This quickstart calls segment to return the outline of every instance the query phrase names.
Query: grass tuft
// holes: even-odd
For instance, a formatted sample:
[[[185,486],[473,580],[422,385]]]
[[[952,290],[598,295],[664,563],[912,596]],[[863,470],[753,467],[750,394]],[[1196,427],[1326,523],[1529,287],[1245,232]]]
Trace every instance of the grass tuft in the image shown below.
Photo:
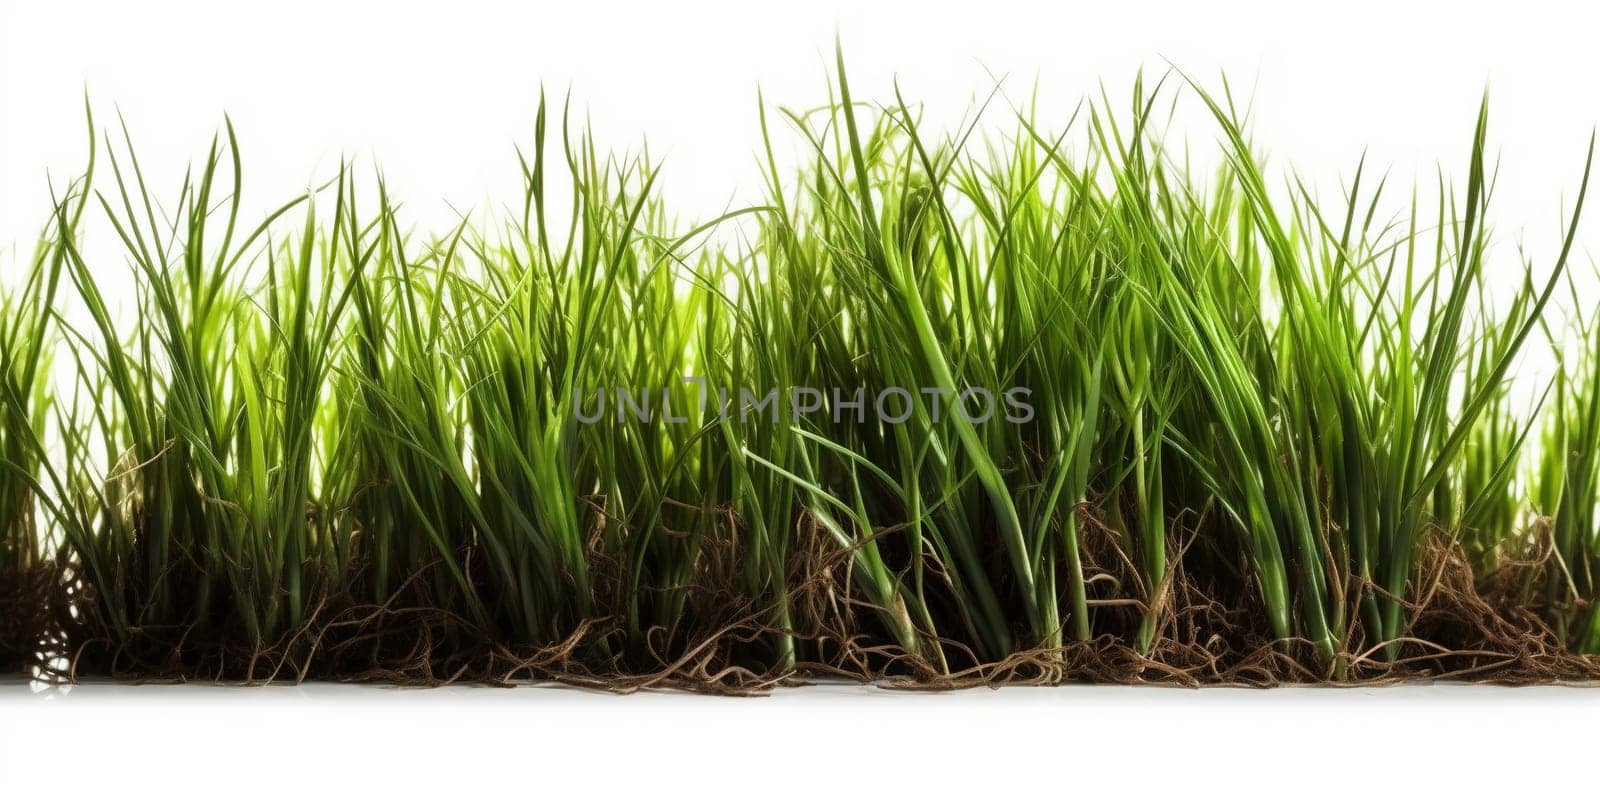
[[[876,107],[853,95],[841,51],[828,103],[805,112],[760,106],[765,198],[700,224],[679,224],[661,197],[661,172],[647,155],[610,155],[542,97],[531,140],[516,154],[525,190],[509,213],[468,216],[438,236],[414,231],[387,182],[351,165],[259,220],[242,218],[245,157],[230,123],[170,196],[151,188],[126,127],[100,132],[84,176],[59,197],[37,252],[0,300],[0,601],[7,605],[1,660],[27,661],[47,634],[62,640],[70,676],[380,679],[398,681],[561,679],[619,688],[661,684],[750,691],[799,673],[916,680],[925,685],[1072,679],[1265,682],[1474,674],[1519,681],[1594,675],[1599,648],[1600,324],[1580,314],[1569,337],[1550,309],[1591,306],[1569,271],[1593,150],[1555,261],[1518,264],[1516,291],[1493,286],[1487,99],[1467,142],[1466,179],[1399,193],[1359,162],[1337,204],[1262,165],[1229,85],[1208,89],[1176,72],[1086,104],[1057,130],[1018,108],[991,134],[1002,101],[953,131],[933,131],[900,92]],[[1203,171],[1162,135],[1178,102],[1197,103],[1218,135],[1217,168]],[[1538,410],[1520,404],[1511,380],[1530,343],[1557,342],[1560,370]],[[125,265],[92,262],[82,245],[89,225],[115,238]],[[115,270],[127,270],[132,296],[110,297]]]

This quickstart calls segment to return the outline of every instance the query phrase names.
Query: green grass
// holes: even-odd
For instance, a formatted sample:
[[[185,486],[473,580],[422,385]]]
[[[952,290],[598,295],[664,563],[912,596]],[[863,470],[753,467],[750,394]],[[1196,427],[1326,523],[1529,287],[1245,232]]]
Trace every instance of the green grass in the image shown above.
[[[0,273],[0,671],[7,671],[32,659],[46,630],[46,599],[51,561],[44,528],[52,516],[47,492],[41,484],[49,452],[46,444],[53,421],[58,418],[51,368],[60,337],[51,327],[51,312],[60,299],[67,253],[61,243],[69,239],[84,209],[86,180],[67,187],[56,203],[56,212],[42,233],[31,260],[18,276]]]
[[[30,569],[39,562],[43,543],[38,530],[37,489],[30,477],[37,474],[41,453],[35,445],[44,435],[52,398],[49,379],[51,335],[47,327],[48,309],[60,284],[59,262],[48,243],[38,249],[20,287],[5,286],[0,302],[4,328],[0,330],[0,414],[5,422],[0,428],[0,456],[8,468],[0,477],[0,571],[9,575]]]
[[[1208,90],[1178,73],[1087,104],[1058,127],[992,97],[980,120],[936,132],[898,91],[877,107],[852,94],[842,55],[827,104],[805,111],[760,107],[765,197],[712,220],[683,225],[663,202],[662,174],[647,155],[608,155],[541,99],[534,135],[517,153],[525,193],[506,214],[469,216],[438,236],[414,230],[388,184],[351,164],[262,220],[242,219],[245,162],[231,124],[173,195],[156,196],[124,128],[103,137],[85,177],[59,200],[37,256],[3,305],[0,555],[10,570],[53,559],[69,576],[52,602],[71,610],[64,634],[79,673],[260,677],[281,674],[421,680],[552,676],[752,685],[798,668],[940,680],[1078,678],[1084,654],[1158,672],[1244,664],[1274,650],[1280,677],[1348,678],[1477,664],[1439,651],[1486,649],[1475,628],[1427,628],[1439,577],[1420,568],[1440,546],[1460,553],[1507,620],[1530,610],[1576,653],[1600,650],[1595,570],[1600,569],[1600,336],[1587,316],[1541,408],[1523,408],[1510,386],[1524,350],[1558,336],[1552,303],[1586,304],[1568,273],[1589,170],[1585,163],[1558,259],[1520,265],[1520,290],[1492,291],[1487,100],[1465,142],[1464,180],[1398,191],[1358,161],[1337,204],[1259,161],[1228,84]],[[1207,111],[1219,167],[1203,171],[1161,135],[1177,102]],[[121,243],[123,263],[91,263],[81,243],[89,225]],[[114,271],[130,270],[133,298],[107,297]],[[1547,535],[1559,567],[1527,566]],[[791,144],[804,153],[797,167],[778,164]]]
[[[1536,489],[1535,507],[1542,516],[1539,523],[1548,530],[1554,564],[1540,589],[1552,610],[1552,623],[1561,638],[1577,651],[1590,654],[1600,653],[1600,613],[1595,606],[1600,566],[1600,470],[1600,372],[1600,328],[1574,291],[1574,332],[1581,357],[1572,364],[1564,363],[1555,380],[1550,410],[1546,416],[1543,445],[1533,482]]]

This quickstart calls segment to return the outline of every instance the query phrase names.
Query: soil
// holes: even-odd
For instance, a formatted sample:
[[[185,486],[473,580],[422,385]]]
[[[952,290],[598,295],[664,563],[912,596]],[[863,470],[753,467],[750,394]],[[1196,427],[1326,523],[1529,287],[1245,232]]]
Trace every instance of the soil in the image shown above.
[[[53,565],[44,564],[25,569],[0,569],[0,675],[9,675],[24,671],[36,661],[49,625],[47,601],[57,580]]]
[[[697,629],[629,634],[618,615],[575,621],[558,640],[522,645],[438,606],[417,579],[384,604],[353,603],[328,595],[310,608],[302,625],[268,646],[253,645],[234,625],[118,627],[96,617],[93,588],[71,583],[50,567],[0,579],[0,650],[12,671],[30,666],[49,679],[71,681],[92,676],[133,681],[215,681],[252,684],[320,680],[428,686],[464,682],[503,685],[554,682],[618,692],[660,688],[743,695],[823,679],[858,681],[902,689],[935,690],[982,686],[1094,683],[1190,686],[1366,685],[1445,680],[1519,685],[1600,682],[1600,659],[1572,654],[1545,621],[1548,610],[1522,600],[1550,566],[1544,559],[1513,562],[1478,580],[1460,549],[1440,535],[1425,542],[1409,597],[1408,632],[1391,658],[1354,623],[1335,663],[1323,663],[1307,642],[1270,640],[1263,612],[1245,583],[1216,578],[1225,571],[1206,569],[1209,580],[1196,579],[1179,556],[1164,588],[1158,633],[1146,653],[1130,647],[1144,611],[1151,588],[1138,585],[1111,532],[1085,541],[1098,639],[1055,647],[1036,647],[985,662],[960,642],[945,642],[943,669],[926,656],[893,645],[876,612],[853,591],[847,555],[802,541],[790,571],[792,635],[801,656],[791,667],[777,664],[770,615],[733,589],[736,575],[723,558],[711,558],[697,578],[686,618],[703,621]],[[53,666],[36,663],[29,645],[48,633],[62,645]],[[45,607],[55,608],[54,631],[46,631]]]

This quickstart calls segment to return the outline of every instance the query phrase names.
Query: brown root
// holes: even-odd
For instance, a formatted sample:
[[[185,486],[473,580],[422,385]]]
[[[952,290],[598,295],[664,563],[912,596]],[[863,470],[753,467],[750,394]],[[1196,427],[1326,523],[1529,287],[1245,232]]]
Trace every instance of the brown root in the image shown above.
[[[852,553],[838,546],[812,521],[800,520],[788,569],[788,626],[779,626],[774,600],[750,597],[740,588],[738,537],[714,533],[702,541],[686,585],[639,589],[649,596],[679,594],[685,606],[676,630],[653,626],[633,633],[624,622],[622,579],[610,569],[595,576],[600,614],[574,623],[549,641],[519,643],[430,595],[426,572],[420,572],[384,603],[358,603],[325,591],[310,605],[301,624],[272,643],[255,644],[225,621],[207,627],[117,626],[100,616],[93,591],[54,572],[31,580],[55,581],[56,620],[65,649],[63,661],[45,674],[67,681],[93,675],[122,680],[264,682],[322,680],[425,686],[459,683],[510,685],[551,682],[614,692],[667,689],[728,694],[762,693],[781,685],[831,678],[920,691],[982,686],[1093,683],[1186,686],[1315,684],[1374,685],[1419,679],[1522,684],[1600,681],[1600,660],[1571,653],[1546,622],[1548,610],[1525,599],[1553,567],[1545,560],[1514,561],[1478,580],[1457,543],[1435,532],[1421,545],[1407,609],[1408,628],[1392,659],[1355,624],[1336,664],[1321,663],[1308,642],[1270,639],[1264,611],[1247,582],[1182,550],[1169,554],[1170,572],[1157,587],[1143,584],[1116,531],[1085,518],[1082,546],[1096,639],[1053,648],[1031,647],[985,662],[953,632],[923,630],[916,651],[900,646],[884,621],[896,617],[864,599],[854,581]],[[1155,637],[1146,653],[1129,646],[1154,599]],[[779,663],[772,643],[781,636],[793,642],[800,656],[792,666]],[[942,574],[939,564],[927,564],[930,585]],[[738,523],[731,516],[713,529],[731,531]]]

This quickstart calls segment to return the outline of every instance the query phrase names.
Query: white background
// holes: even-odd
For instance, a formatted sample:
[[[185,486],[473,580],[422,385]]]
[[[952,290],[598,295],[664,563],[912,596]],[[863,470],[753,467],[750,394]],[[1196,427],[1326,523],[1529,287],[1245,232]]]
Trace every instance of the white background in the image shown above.
[[[1058,798],[1428,798],[1592,798],[1595,724],[1600,698],[1593,689],[1458,687],[1367,689],[1190,690],[1116,687],[1019,688],[932,695],[816,686],[759,699],[654,694],[622,697],[544,688],[359,689],[315,686],[255,688],[77,686],[36,696],[0,687],[0,790],[9,798],[68,797],[433,798],[802,798],[816,800],[958,797],[1003,800]]]
[[[1364,150],[1403,187],[1463,165],[1478,100],[1487,85],[1492,103],[1491,140],[1502,162],[1493,215],[1509,271],[1520,240],[1536,255],[1550,252],[1573,194],[1590,130],[1600,119],[1600,18],[1588,3],[1493,3],[909,2],[447,3],[105,3],[0,1],[0,271],[17,262],[47,212],[47,174],[59,182],[80,168],[86,147],[81,104],[87,90],[105,124],[121,108],[151,179],[174,188],[185,164],[201,155],[226,110],[238,127],[246,159],[246,206],[263,209],[326,177],[345,155],[380,164],[416,222],[450,221],[453,208],[490,207],[517,197],[513,143],[529,141],[540,82],[557,97],[569,87],[606,147],[634,148],[647,133],[652,153],[665,157],[664,192],[683,216],[700,218],[757,195],[756,94],[800,108],[824,101],[834,30],[843,34],[857,95],[888,101],[893,78],[936,119],[956,119],[1002,75],[1007,96],[1024,99],[1038,79],[1043,118],[1059,120],[1103,79],[1115,98],[1139,67],[1158,73],[1172,63],[1205,82],[1223,72],[1255,98],[1254,133],[1279,165],[1292,164],[1331,194]],[[670,696],[615,698],[568,691],[133,688],[0,686],[0,797],[35,797],[29,787],[88,797],[84,781],[120,794],[137,786],[163,794],[470,795],[476,791],[609,796],[630,787],[673,795],[885,796],[928,788],[969,794],[1272,795],[1311,793],[1388,796],[1406,785],[1431,796],[1458,785],[1475,794],[1531,794],[1576,780],[1590,791],[1598,695],[1571,690],[1436,689],[1253,692],[1086,689],[981,691],[941,697],[836,689],[747,701]],[[1595,213],[1581,240],[1600,242]]]
[[[503,3],[468,0],[434,8],[428,4],[299,0],[258,4],[26,2],[3,1],[0,42],[0,242],[26,248],[48,212],[47,169],[59,182],[81,168],[86,150],[82,103],[87,90],[105,126],[125,116],[147,175],[169,199],[188,164],[200,158],[227,112],[238,129],[246,159],[246,202],[264,210],[328,177],[345,155],[380,165],[415,223],[453,222],[452,209],[516,202],[520,183],[513,145],[530,142],[539,87],[558,98],[570,87],[576,112],[587,115],[603,145],[634,149],[645,139],[666,164],[661,186],[679,214],[705,218],[734,200],[759,200],[757,89],[773,104],[805,108],[825,101],[835,30],[842,35],[857,96],[889,103],[893,79],[936,120],[959,118],[1003,76],[1006,95],[1021,102],[1038,80],[1042,122],[1057,125],[1103,82],[1119,101],[1138,69],[1157,75],[1173,64],[1214,90],[1224,70],[1241,93],[1253,95],[1255,138],[1279,164],[1293,164],[1331,196],[1365,151],[1372,166],[1392,168],[1399,201],[1414,178],[1431,195],[1436,169],[1462,174],[1479,99],[1487,87],[1492,99],[1491,142],[1503,159],[1493,216],[1509,245],[1521,234],[1548,250],[1576,187],[1589,132],[1600,118],[1600,64],[1595,10],[1583,3],[1228,2],[849,2]],[[1207,152],[1214,129],[1187,130],[1196,151]]]

